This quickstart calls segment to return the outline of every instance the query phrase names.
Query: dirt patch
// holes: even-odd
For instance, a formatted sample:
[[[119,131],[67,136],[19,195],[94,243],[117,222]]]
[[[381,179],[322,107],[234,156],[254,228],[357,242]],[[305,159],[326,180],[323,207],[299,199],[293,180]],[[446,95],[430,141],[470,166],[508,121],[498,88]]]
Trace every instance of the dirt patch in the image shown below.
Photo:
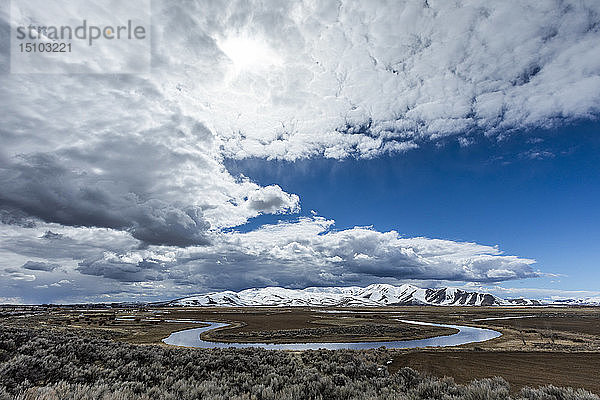
[[[600,313],[596,314],[589,314],[573,315],[573,313],[562,313],[557,315],[553,315],[548,315],[543,314],[538,317],[487,321],[486,323],[493,326],[504,327],[509,327],[517,329],[533,329],[545,331],[568,332],[600,336]]]
[[[476,379],[498,376],[502,377],[511,384],[511,390],[516,392],[525,386],[536,387],[542,385],[568,386],[578,388],[583,388],[600,395],[600,353],[521,352],[489,352],[467,351],[416,351],[397,355],[387,369],[392,373],[403,367],[410,367],[416,370],[438,376],[451,376],[459,383],[466,383]]]

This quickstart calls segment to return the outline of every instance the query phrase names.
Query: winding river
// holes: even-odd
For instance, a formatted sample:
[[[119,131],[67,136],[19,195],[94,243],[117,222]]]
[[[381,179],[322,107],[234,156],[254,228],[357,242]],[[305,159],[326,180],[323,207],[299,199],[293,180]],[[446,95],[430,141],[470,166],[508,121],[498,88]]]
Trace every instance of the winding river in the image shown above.
[[[501,333],[493,330],[459,325],[438,324],[406,320],[398,320],[404,323],[458,329],[458,333],[424,339],[395,341],[346,342],[304,343],[288,343],[284,344],[266,343],[232,343],[205,341],[199,336],[204,332],[230,325],[225,323],[193,321],[199,323],[208,324],[209,326],[198,328],[194,328],[172,333],[169,337],[165,338],[163,342],[170,345],[200,348],[243,348],[256,347],[273,350],[307,350],[326,349],[330,350],[343,349],[370,349],[383,347],[400,349],[430,347],[446,347],[486,341],[501,336]]]

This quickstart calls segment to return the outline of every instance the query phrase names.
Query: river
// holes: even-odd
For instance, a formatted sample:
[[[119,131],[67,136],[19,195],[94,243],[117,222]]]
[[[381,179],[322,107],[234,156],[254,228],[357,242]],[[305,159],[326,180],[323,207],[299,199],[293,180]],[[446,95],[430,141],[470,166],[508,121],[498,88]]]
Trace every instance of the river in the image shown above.
[[[343,349],[372,349],[384,346],[388,348],[403,349],[429,347],[447,347],[486,341],[501,336],[501,333],[494,330],[460,325],[440,324],[406,320],[398,320],[405,323],[458,329],[458,333],[424,339],[392,341],[339,342],[331,342],[287,343],[283,344],[267,343],[231,343],[206,341],[201,339],[200,335],[204,332],[230,325],[225,323],[194,321],[198,323],[209,324],[205,327],[194,328],[172,333],[169,337],[165,338],[163,342],[170,345],[200,348],[246,348],[253,347],[274,350],[307,350],[326,349],[330,350]]]

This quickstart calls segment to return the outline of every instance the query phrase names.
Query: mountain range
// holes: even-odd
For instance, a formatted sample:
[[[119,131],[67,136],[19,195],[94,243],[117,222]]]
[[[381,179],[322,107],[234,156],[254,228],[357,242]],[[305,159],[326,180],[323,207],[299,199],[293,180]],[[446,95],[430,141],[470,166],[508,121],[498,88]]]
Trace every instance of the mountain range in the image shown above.
[[[562,298],[554,299],[549,303],[553,305],[578,306],[600,306],[600,297],[586,297],[582,298]]]
[[[282,307],[299,306],[318,306],[340,307],[363,306],[394,306],[417,305],[458,306],[499,306],[522,305],[542,305],[541,301],[521,298],[517,299],[503,299],[489,293],[483,293],[452,288],[421,288],[408,284],[397,286],[386,284],[373,284],[366,287],[311,287],[304,289],[289,289],[278,287],[255,288],[243,290],[238,292],[230,291],[212,292],[183,298],[171,301],[165,304],[172,306],[206,306],[229,307],[264,306]]]

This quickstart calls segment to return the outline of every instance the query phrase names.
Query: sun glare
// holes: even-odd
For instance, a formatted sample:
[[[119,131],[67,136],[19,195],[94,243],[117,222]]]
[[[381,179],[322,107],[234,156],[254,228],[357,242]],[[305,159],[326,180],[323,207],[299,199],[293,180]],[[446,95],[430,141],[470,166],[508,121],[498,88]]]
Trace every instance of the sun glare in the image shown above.
[[[281,64],[281,59],[278,54],[274,52],[264,40],[256,38],[242,37],[230,37],[218,43],[221,49],[232,62],[235,68],[239,70],[260,70],[272,66]]]

